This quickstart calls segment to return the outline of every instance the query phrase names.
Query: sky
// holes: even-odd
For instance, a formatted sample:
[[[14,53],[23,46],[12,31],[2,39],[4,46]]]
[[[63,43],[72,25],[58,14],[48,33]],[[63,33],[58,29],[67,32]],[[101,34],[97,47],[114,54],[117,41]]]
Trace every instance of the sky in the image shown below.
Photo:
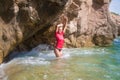
[[[109,10],[112,12],[116,12],[114,13],[120,14],[120,0],[112,0],[111,4],[110,5]]]

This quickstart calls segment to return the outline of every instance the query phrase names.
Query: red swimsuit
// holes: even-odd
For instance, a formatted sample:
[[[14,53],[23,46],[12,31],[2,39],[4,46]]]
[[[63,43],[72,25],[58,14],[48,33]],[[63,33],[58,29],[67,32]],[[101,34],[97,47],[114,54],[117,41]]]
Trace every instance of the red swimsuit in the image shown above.
[[[64,33],[63,30],[61,33],[57,32],[55,32],[56,42],[57,40],[56,48],[61,49],[63,48],[64,42],[64,35],[63,37]]]

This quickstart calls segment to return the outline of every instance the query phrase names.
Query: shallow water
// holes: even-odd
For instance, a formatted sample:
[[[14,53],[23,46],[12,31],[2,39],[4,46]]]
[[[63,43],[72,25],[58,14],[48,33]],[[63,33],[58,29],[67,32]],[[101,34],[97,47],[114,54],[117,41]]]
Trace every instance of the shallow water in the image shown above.
[[[59,59],[56,59],[52,50],[42,51],[40,51],[35,49],[31,50],[33,51],[20,53],[17,57],[13,59],[9,62],[1,65],[0,68],[0,80],[2,79],[5,80],[119,80],[120,78],[120,39],[118,38],[119,39],[115,39],[112,46],[108,47],[104,47],[100,48],[101,47],[89,48],[71,49],[63,49],[63,58]]]

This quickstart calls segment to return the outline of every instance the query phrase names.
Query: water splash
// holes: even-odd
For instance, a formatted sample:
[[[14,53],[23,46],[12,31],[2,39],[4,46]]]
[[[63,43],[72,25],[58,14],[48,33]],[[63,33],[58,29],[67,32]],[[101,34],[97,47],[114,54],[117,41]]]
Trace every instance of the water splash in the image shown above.
[[[101,77],[102,80],[117,80],[118,76],[120,76],[120,72],[119,74],[120,69],[117,67],[120,67],[119,63],[120,63],[119,53],[120,53],[118,44],[113,44],[113,46],[109,47],[102,47],[88,48],[73,48],[69,49],[65,48],[63,50],[63,57],[60,59],[59,60],[55,58],[54,52],[53,50],[49,50],[49,47],[46,45],[45,44],[43,49],[43,45],[39,45],[39,46],[33,49],[29,52],[14,53],[18,55],[17,56],[13,54],[11,57],[14,57],[10,62],[0,65],[0,80],[2,79],[4,80],[22,80],[20,79],[28,80],[30,76],[33,80],[37,80],[41,79],[45,80],[46,79],[55,80],[58,78],[58,74],[60,80],[74,80],[72,79],[81,80],[88,80],[88,78],[91,80],[97,80]],[[71,78],[68,77],[72,76],[71,77]],[[99,73],[101,74],[98,74]],[[14,75],[15,74],[17,75]],[[17,77],[14,77],[15,76]],[[18,78],[19,76],[19,79]]]
[[[4,64],[1,64],[0,67],[0,80],[8,80],[8,78],[4,70]]]

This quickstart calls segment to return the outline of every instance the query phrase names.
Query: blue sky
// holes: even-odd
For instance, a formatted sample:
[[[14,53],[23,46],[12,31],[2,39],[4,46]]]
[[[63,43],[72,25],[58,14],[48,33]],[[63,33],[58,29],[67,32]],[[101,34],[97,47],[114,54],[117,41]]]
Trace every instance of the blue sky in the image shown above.
[[[112,0],[112,1],[109,8],[110,11],[113,12],[120,14],[120,0]]]

